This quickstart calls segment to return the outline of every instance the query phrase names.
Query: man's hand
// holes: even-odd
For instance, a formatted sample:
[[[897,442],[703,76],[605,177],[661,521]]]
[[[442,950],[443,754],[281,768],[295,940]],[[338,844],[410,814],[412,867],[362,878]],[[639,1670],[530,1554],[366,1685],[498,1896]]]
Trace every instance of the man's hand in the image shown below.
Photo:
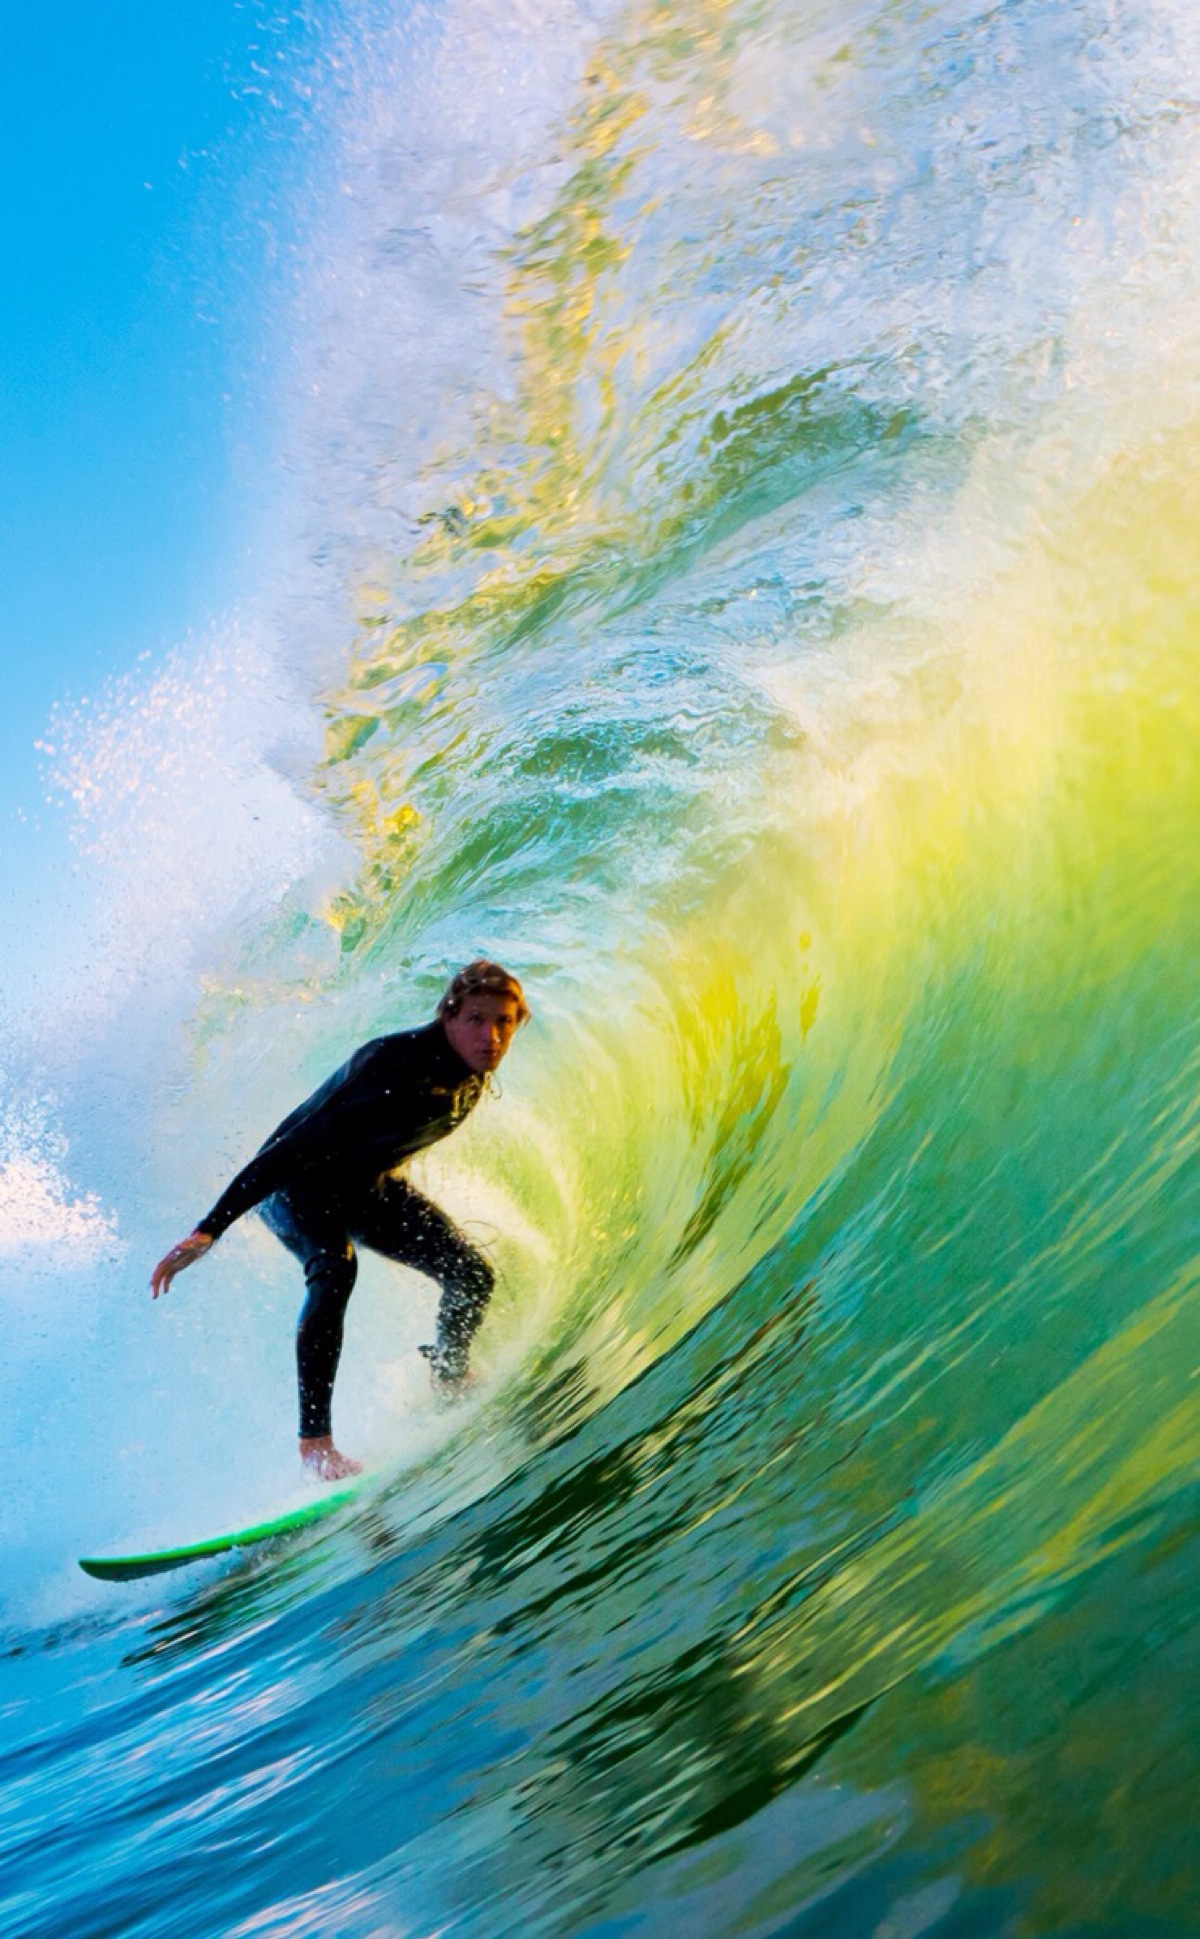
[[[190,1235],[171,1249],[154,1269],[151,1279],[152,1296],[156,1299],[167,1292],[174,1278],[180,1271],[193,1264],[207,1252],[214,1242],[209,1234],[194,1230]]]

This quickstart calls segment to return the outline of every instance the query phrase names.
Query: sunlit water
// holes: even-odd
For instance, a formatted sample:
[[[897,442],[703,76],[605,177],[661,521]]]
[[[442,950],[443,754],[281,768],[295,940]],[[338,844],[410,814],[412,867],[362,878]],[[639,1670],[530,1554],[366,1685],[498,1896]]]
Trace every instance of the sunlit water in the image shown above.
[[[283,451],[296,491],[271,624],[243,616],[63,729],[55,756],[99,890],[74,988],[6,1058],[21,1104],[0,1127],[12,1365],[7,1464],[32,1448],[37,1475],[5,1502],[3,1927],[33,1935],[498,1934],[1175,1935],[1197,1931],[1197,1234],[1200,652],[1196,20],[1183,4],[677,4],[364,18],[316,85],[319,142],[287,326]],[[297,1497],[290,1466],[292,1269],[252,1220],[154,1310],[140,1290],[150,1259],[200,1213],[267,1128],[361,1038],[423,1019],[449,966],[486,948],[524,976],[536,1010],[488,1107],[420,1172],[502,1268],[475,1399],[456,1417],[432,1411],[415,1354],[434,1296],[411,1276],[368,1268],[352,1308],[337,1427],[379,1472],[361,1507],[284,1548],[126,1590],[84,1583],[78,1552],[200,1534]]]

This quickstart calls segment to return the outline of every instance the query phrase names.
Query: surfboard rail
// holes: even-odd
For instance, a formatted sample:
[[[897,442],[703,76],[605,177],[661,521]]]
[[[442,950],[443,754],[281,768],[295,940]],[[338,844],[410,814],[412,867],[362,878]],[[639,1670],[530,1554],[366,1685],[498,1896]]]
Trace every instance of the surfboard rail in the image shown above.
[[[79,1558],[79,1566],[88,1576],[105,1581],[128,1581],[156,1575],[298,1531],[322,1519],[353,1500],[361,1490],[366,1477],[361,1477],[278,1516],[238,1529],[179,1546],[133,1554]]]

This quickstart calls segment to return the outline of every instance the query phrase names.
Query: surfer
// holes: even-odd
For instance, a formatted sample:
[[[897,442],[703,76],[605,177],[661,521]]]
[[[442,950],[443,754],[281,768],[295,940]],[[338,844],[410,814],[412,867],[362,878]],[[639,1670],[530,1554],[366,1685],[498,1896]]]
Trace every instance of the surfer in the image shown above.
[[[234,1221],[253,1208],[304,1268],[307,1291],[297,1330],[301,1461],[321,1479],[334,1480],[359,1472],[361,1465],[337,1450],[332,1437],[331,1404],[347,1306],[357,1275],[356,1244],[426,1273],[441,1285],[436,1344],[420,1348],[430,1362],[435,1389],[452,1395],[466,1379],[470,1343],[481,1322],[494,1284],[493,1267],[438,1207],[396,1172],[400,1163],[453,1131],[475,1107],[529,1012],[519,981],[496,963],[480,959],[457,972],[441,998],[435,1019],[422,1027],[371,1040],[281,1123],[196,1227],[158,1263],[150,1280],[154,1298],[166,1292],[177,1273],[199,1260]]]

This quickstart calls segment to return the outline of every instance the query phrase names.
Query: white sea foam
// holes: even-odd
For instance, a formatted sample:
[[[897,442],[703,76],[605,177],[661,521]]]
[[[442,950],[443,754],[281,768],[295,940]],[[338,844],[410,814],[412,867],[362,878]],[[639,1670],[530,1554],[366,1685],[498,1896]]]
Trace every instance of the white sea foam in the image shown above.
[[[18,1101],[12,1098],[0,1115],[0,1267],[11,1265],[63,1267],[92,1262],[99,1255],[113,1258],[120,1250],[116,1213],[93,1192],[71,1184],[68,1141],[55,1124],[52,1098]]]
[[[196,963],[216,932],[245,907],[266,908],[319,859],[327,832],[315,807],[286,777],[286,743],[312,734],[311,724],[262,632],[236,621],[175,652],[150,672],[129,674],[104,690],[95,703],[57,710],[43,747],[52,785],[65,797],[72,819],[74,841],[92,890],[86,916],[68,935],[57,937],[57,987],[73,1033],[84,1023],[100,1023],[135,989],[140,997],[184,980],[194,991]]]
[[[18,1157],[0,1166],[0,1261],[27,1253],[75,1258],[90,1255],[98,1245],[111,1246],[116,1240],[116,1217],[104,1208],[94,1193],[73,1194],[69,1181],[52,1166],[34,1157]]]

